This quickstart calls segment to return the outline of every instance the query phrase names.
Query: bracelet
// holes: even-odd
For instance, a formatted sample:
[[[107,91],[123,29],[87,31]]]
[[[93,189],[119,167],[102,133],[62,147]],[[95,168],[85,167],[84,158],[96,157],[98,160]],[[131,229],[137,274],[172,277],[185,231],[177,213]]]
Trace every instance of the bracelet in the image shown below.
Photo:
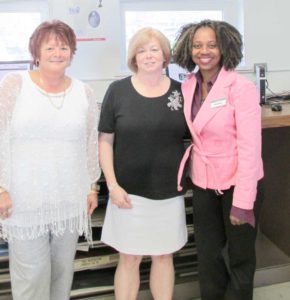
[[[97,194],[98,196],[99,192],[95,190],[92,190],[88,193],[91,194]]]
[[[3,188],[1,186],[0,189],[0,194],[4,193],[5,192],[7,191]]]
[[[98,194],[100,190],[100,185],[95,182],[96,183],[92,183],[91,186],[91,192],[89,193],[94,193]]]
[[[107,186],[109,191],[109,193],[111,193],[115,187],[116,188],[118,185],[118,184],[116,181],[114,184],[110,185]]]

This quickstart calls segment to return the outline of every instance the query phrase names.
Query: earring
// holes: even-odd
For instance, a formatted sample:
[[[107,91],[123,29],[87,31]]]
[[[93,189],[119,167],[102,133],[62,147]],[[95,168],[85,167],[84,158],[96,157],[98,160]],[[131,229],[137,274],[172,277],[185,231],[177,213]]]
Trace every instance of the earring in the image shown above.
[[[35,62],[36,67],[40,66],[39,65],[39,59],[36,59]]]

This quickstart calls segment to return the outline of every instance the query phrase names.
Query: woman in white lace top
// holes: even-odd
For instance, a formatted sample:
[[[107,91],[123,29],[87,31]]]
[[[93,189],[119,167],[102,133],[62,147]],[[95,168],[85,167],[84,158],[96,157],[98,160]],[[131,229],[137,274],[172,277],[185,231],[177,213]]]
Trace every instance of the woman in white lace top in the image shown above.
[[[76,49],[76,37],[72,29],[61,21],[43,22],[31,36],[29,47],[37,70],[26,72],[10,73],[0,82],[0,232],[0,236],[9,242],[9,253],[13,300],[62,300],[69,299],[73,273],[73,262],[78,236],[82,234],[91,239],[90,216],[97,205],[97,192],[94,184],[100,176],[98,158],[97,129],[100,110],[90,87],[80,81],[65,75],[65,70],[69,66]]]

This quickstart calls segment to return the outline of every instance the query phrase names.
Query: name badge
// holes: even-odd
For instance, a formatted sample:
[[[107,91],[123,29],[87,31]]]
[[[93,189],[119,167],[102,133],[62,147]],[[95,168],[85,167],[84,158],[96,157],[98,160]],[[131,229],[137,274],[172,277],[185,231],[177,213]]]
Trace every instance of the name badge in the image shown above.
[[[213,100],[211,103],[211,108],[214,108],[224,106],[226,105],[226,99],[216,99],[218,100]]]

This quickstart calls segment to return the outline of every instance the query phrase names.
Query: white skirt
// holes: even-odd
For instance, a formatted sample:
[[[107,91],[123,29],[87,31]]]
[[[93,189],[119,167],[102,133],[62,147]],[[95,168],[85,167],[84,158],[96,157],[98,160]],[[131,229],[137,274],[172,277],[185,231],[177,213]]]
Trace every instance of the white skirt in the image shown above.
[[[105,218],[102,232],[101,241],[122,253],[134,255],[160,255],[172,253],[182,248],[187,241],[188,236],[187,232],[184,199],[183,195],[164,200],[154,200],[130,194],[129,196],[132,202],[132,209],[125,209],[119,208],[109,200],[107,206]]]

